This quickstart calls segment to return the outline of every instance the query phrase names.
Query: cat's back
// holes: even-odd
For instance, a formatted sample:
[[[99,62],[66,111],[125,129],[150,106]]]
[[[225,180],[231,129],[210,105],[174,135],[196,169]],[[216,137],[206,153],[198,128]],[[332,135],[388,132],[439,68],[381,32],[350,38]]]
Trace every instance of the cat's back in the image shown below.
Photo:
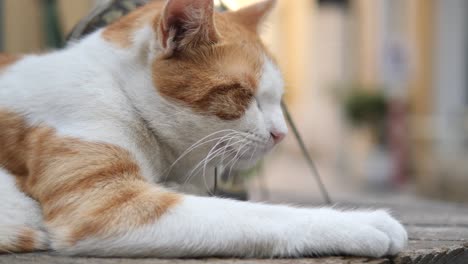
[[[105,56],[96,59],[92,52],[100,52],[100,50],[87,49],[86,45],[75,45],[62,50],[39,54],[16,55],[0,54],[0,109],[7,109],[13,112],[26,114],[33,119],[42,122],[55,126],[64,122],[56,122],[65,119],[70,122],[76,114],[82,117],[88,116],[95,116],[110,110],[116,111],[116,102],[125,105],[125,99],[114,84],[113,76],[105,73]],[[96,42],[95,37],[91,37],[87,42]]]

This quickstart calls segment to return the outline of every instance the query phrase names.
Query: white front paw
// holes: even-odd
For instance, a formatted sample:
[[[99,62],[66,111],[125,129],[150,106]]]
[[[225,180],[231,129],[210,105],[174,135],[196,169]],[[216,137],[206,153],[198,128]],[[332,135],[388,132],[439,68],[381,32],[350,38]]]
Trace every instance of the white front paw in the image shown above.
[[[388,235],[380,230],[372,226],[364,224],[357,224],[352,227],[342,238],[337,240],[341,244],[337,245],[338,253],[348,255],[366,257],[381,257],[388,254],[390,246],[392,242]]]
[[[311,238],[307,242],[298,244],[293,242],[289,245],[294,245],[295,251],[299,255],[309,254],[318,255],[347,255],[367,257],[381,257],[389,255],[394,255],[402,251],[405,247],[407,243],[407,234],[403,226],[386,212],[382,210],[376,211],[360,211],[342,212],[330,209],[319,209],[308,221],[308,228],[303,227],[301,232],[297,232],[294,236],[296,241],[300,238],[305,236]]]
[[[382,255],[395,255],[402,251],[406,247],[408,238],[407,233],[404,227],[394,218],[390,214],[383,210],[376,210],[378,211],[364,212],[350,212],[348,213],[352,219],[363,224],[370,226],[382,232],[387,237],[389,241],[389,245],[387,251]]]

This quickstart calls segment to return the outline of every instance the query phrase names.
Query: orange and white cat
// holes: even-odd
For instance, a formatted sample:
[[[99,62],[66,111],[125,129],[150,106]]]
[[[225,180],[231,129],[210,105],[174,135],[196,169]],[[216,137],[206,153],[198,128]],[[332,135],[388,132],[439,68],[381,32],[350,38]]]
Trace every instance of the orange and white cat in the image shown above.
[[[0,63],[0,252],[24,252],[49,249],[65,255],[110,256],[198,257],[204,256],[277,257],[341,254],[377,257],[396,254],[405,247],[407,236],[405,229],[385,211],[341,211],[329,208],[311,209],[269,205],[190,195],[163,186],[167,181],[183,187],[189,173],[221,164],[243,169],[253,165],[288,133],[280,105],[283,89],[282,77],[274,60],[261,42],[257,32],[260,24],[275,2],[268,0],[234,12],[214,13],[212,0],[170,0],[152,2],[109,26],[62,50],[42,55],[13,56],[1,55]],[[205,188],[202,180],[194,183],[201,189]]]

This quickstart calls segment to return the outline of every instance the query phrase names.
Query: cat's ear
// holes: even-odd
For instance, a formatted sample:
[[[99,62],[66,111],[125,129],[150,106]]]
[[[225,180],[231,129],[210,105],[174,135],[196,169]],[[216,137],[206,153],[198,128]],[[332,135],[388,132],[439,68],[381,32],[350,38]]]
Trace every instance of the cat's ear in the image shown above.
[[[168,0],[161,17],[158,26],[158,35],[161,45],[164,50],[164,55],[169,58],[174,52],[192,48],[201,45],[210,45],[217,42],[219,37],[214,22],[214,7],[213,0]]]
[[[234,14],[242,24],[255,33],[259,33],[260,30],[263,23],[276,5],[276,0],[264,0],[264,1],[245,7],[234,12]]]

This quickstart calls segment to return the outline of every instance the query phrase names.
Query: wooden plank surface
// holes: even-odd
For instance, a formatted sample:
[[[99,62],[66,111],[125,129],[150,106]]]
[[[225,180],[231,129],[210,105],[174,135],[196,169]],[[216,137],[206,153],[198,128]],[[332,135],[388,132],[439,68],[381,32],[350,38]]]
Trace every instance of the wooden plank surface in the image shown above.
[[[72,264],[106,264],[110,263],[129,264],[166,264],[170,263],[191,264],[213,263],[230,264],[246,263],[251,264],[263,264],[267,263],[280,264],[296,263],[301,264],[356,264],[360,263],[381,264],[468,264],[468,206],[459,204],[420,200],[409,198],[394,197],[390,198],[367,198],[361,201],[346,201],[338,203],[337,207],[348,208],[355,207],[372,208],[383,207],[391,210],[395,216],[402,220],[408,230],[410,242],[407,249],[397,257],[376,259],[337,257],[301,259],[268,259],[264,260],[242,259],[183,259],[173,260],[151,259],[107,259],[85,258],[70,258],[58,256],[48,253],[23,254],[7,255],[0,256],[0,264],[30,264],[34,263],[45,264],[67,263]],[[283,200],[292,200],[283,196]]]

